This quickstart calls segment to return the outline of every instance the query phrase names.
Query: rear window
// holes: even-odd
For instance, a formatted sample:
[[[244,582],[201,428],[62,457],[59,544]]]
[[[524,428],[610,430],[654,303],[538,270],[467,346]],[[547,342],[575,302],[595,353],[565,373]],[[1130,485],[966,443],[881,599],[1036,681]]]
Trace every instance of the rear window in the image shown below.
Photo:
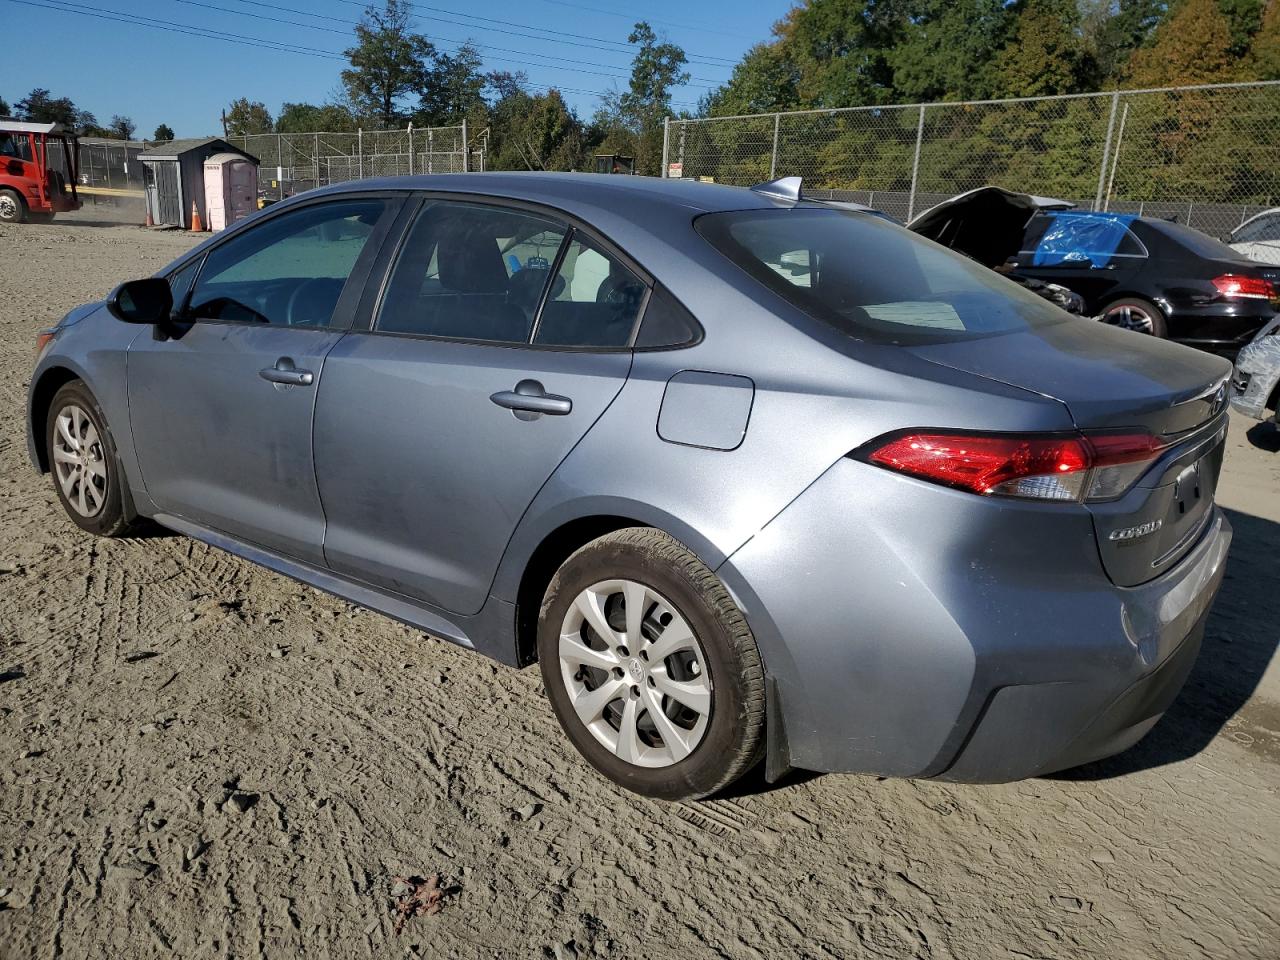
[[[855,338],[882,343],[920,343],[970,339],[1033,328],[1070,319],[1062,311],[979,264],[873,215],[837,210],[799,207],[703,215],[694,224],[701,235],[751,276],[811,316]]]
[[[1241,253],[1222,242],[1196,229],[1171,221],[1146,221],[1148,227],[1174,240],[1181,246],[1202,258],[1214,260],[1240,260],[1247,259]]]

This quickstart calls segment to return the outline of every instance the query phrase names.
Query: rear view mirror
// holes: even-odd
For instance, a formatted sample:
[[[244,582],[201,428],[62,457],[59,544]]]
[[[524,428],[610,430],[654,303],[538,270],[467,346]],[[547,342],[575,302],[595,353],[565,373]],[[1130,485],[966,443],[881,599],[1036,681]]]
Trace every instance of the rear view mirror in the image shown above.
[[[169,321],[173,303],[172,294],[168,281],[162,278],[146,278],[122,283],[112,292],[107,301],[107,307],[112,314],[124,322],[142,324],[161,324]]]

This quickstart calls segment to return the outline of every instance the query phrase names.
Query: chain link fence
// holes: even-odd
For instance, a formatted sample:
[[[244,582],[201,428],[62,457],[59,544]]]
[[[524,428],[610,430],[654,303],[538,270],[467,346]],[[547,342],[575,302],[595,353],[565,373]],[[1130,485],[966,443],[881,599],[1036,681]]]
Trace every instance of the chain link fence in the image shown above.
[[[1214,235],[1225,234],[1258,211],[1280,204],[1280,82],[1203,86],[1054,97],[804,111],[710,119],[668,121],[664,147],[664,175],[745,185],[798,174],[811,195],[858,201],[905,220],[952,195],[987,184],[1075,201],[1080,207],[1172,217]]]
[[[472,136],[465,125],[447,127],[332,133],[264,134],[226,137],[227,142],[259,159],[259,190],[267,195],[281,197],[331,183],[382,176],[480,171],[485,170],[488,134],[487,128]],[[141,152],[164,146],[164,141],[129,141],[84,137],[79,139],[79,182],[81,186],[142,191],[144,171],[138,156]],[[50,165],[66,175],[60,150],[50,150]]]
[[[228,142],[259,159],[259,191],[282,197],[327,184],[372,177],[459,172],[485,169],[485,130],[473,139],[464,124],[458,126],[333,133],[273,133],[227,137]]]

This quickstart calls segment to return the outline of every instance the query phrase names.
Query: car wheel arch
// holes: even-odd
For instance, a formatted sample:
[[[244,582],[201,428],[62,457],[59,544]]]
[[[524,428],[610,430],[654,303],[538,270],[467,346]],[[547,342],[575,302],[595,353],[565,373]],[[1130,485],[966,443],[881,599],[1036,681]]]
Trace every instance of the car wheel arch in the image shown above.
[[[667,533],[714,570],[724,558],[690,527],[676,518],[657,514],[636,504],[637,510],[583,513],[564,519],[542,535],[519,564],[513,564],[512,575],[518,574],[518,584],[503,593],[515,596],[514,631],[516,663],[523,668],[536,662],[536,638],[539,613],[546,590],[556,572],[573,553],[594,540],[613,532],[630,527],[654,528]]]
[[[51,403],[58,390],[68,383],[79,380],[84,383],[90,393],[94,393],[93,388],[78,371],[64,365],[53,365],[44,370],[32,388],[29,412],[31,434],[36,440],[35,447],[40,473],[47,473],[50,467],[44,441]]]

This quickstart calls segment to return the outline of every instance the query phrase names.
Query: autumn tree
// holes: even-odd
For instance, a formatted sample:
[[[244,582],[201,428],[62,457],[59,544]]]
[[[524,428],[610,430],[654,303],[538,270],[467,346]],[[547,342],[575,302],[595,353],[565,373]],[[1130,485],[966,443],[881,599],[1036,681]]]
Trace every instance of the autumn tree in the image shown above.
[[[369,5],[355,28],[356,44],[344,52],[352,65],[340,73],[348,96],[359,112],[384,127],[401,126],[407,117],[403,101],[423,89],[436,48],[423,36],[410,30],[411,8],[407,0],[386,0],[382,9]]]
[[[1280,80],[1280,0],[1273,0],[1267,8],[1261,21],[1259,29],[1252,39],[1249,57],[1249,75],[1257,80]]]
[[[1128,64],[1128,80],[1131,87],[1152,87],[1177,86],[1232,81],[1239,75],[1239,60],[1230,53],[1234,44],[1230,26],[1219,5],[1219,0],[1183,0],[1155,30],[1151,44],[1135,51]]]

